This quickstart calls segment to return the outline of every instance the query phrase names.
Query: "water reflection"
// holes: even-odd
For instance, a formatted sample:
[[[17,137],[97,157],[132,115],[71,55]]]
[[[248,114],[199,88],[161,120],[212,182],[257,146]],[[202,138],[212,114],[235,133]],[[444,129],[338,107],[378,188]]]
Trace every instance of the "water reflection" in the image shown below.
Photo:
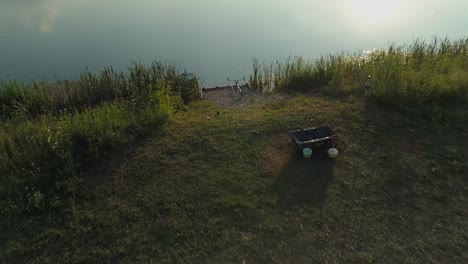
[[[50,33],[53,29],[59,18],[63,15],[65,10],[80,3],[80,1],[70,0],[48,0],[26,1],[19,1],[7,0],[4,2],[0,3],[0,30],[3,32],[14,32],[23,29],[44,33]]]
[[[63,10],[70,1],[64,0],[47,0],[45,1],[38,1],[38,5],[39,23],[39,31],[43,33],[48,33],[52,30],[54,25],[57,20],[57,18],[61,15]]]
[[[425,1],[422,9],[421,0],[293,0],[289,1],[271,0],[136,0],[0,0],[0,36],[1,40],[0,55],[0,78],[10,78],[26,80],[56,76],[60,78],[74,78],[84,65],[95,71],[109,64],[122,71],[132,59],[146,64],[156,59],[176,63],[183,69],[196,72],[205,82],[206,86],[227,85],[227,77],[236,78],[250,75],[252,56],[264,61],[270,61],[292,55],[298,55],[310,59],[318,56],[341,51],[355,51],[383,48],[390,42],[407,43],[418,37],[429,39],[434,35],[456,38],[468,34],[468,1],[454,0],[439,1],[433,0]]]
[[[66,0],[48,0],[46,1],[39,1],[39,10],[40,16],[39,27],[39,31],[43,33],[47,33],[51,31],[53,26],[57,19],[62,13],[62,9],[67,2],[70,2]]]

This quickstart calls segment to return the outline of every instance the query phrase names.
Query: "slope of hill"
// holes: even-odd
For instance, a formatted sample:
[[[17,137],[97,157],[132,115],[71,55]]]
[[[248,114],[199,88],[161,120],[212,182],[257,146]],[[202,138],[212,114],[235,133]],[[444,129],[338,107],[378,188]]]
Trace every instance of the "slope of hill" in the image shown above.
[[[466,110],[427,118],[413,117],[371,106],[351,97],[341,100],[317,96],[264,95],[266,99],[258,100],[252,99],[250,107],[224,108],[208,101],[192,103],[187,109],[176,114],[175,120],[163,130],[106,162],[82,180],[70,218],[58,220],[54,217],[35,219],[5,227],[0,238],[0,262],[7,262],[150,262],[242,263],[381,262],[428,262],[459,263],[468,261],[468,226],[467,129],[465,119]],[[330,122],[341,136],[339,157],[334,161],[318,155],[307,161],[298,157],[287,136],[288,130],[318,125]]]

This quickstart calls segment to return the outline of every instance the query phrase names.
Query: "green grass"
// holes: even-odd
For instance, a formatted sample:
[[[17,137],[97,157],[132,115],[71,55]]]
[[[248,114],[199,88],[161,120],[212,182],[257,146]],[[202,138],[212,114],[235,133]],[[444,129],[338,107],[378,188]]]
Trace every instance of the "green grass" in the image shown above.
[[[459,122],[465,115],[448,111],[443,114],[448,118],[424,120],[372,106],[366,107],[360,100],[299,96],[272,96],[265,104],[239,109],[224,109],[207,102],[197,102],[175,116],[175,121],[162,131],[156,132],[151,138],[103,163],[98,170],[87,173],[80,184],[75,206],[68,218],[58,218],[53,215],[2,225],[0,236],[0,262],[23,262],[174,262],[217,263],[236,262],[257,263],[370,262],[407,263],[462,263],[468,260],[467,243],[468,239],[467,164],[466,122]],[[306,162],[296,157],[287,137],[287,130],[333,122],[341,136],[340,155],[335,162],[319,156]]]
[[[175,67],[156,63],[146,66],[134,63],[125,74],[107,68],[97,75],[85,70],[77,80],[54,84],[38,83],[27,86],[13,81],[0,83],[0,228],[0,262],[65,262],[256,262],[278,263],[317,262],[409,262],[460,263],[468,261],[468,212],[467,143],[468,39],[453,41],[435,38],[430,44],[419,40],[408,46],[390,45],[387,50],[376,50],[365,56],[358,54],[329,55],[310,62],[298,57],[265,65],[255,59],[250,85],[260,90],[282,92],[250,100],[264,103],[237,109],[224,109],[207,102],[197,102],[185,106],[198,98],[198,81],[194,75],[178,72]],[[301,159],[290,143],[287,134],[288,130],[331,123],[341,136],[339,158],[335,161],[316,153],[311,161]],[[360,100],[367,75],[373,75],[370,97]],[[306,95],[317,89],[325,92]]]
[[[173,66],[166,66],[159,63],[154,63],[149,66],[134,64],[127,73],[114,73],[111,68],[105,68],[99,77],[85,70],[77,81],[61,84],[33,84],[30,88],[15,82],[3,82],[4,89],[0,89],[0,179],[0,215],[2,219],[13,219],[23,216],[66,213],[73,207],[75,190],[81,174],[96,166],[110,155],[133,143],[138,139],[163,127],[175,111],[183,109],[185,104],[197,99],[198,93],[198,82],[195,76],[184,73],[180,75]]]
[[[365,56],[361,53],[349,54],[344,53],[324,56],[312,61],[307,61],[300,57],[291,57],[271,63],[260,63],[257,59],[253,59],[253,73],[250,79],[251,85],[261,90],[273,90],[284,92],[308,91],[320,88],[327,87],[328,94],[337,95],[362,94],[368,74],[372,76],[372,85],[370,99],[381,104],[398,108],[417,107],[424,108],[436,106],[450,106],[455,104],[467,102],[468,84],[468,37],[453,41],[447,39],[435,38],[429,42],[417,39],[412,44],[399,46],[392,44],[386,49],[375,50]]]
[[[104,103],[119,101],[130,102],[137,106],[145,102],[147,97],[154,91],[164,86],[169,87],[172,93],[181,97],[184,103],[188,103],[199,98],[198,80],[194,74],[180,73],[174,65],[170,65],[154,62],[148,66],[138,63],[133,63],[127,72],[115,72],[112,67],[106,67],[98,74],[93,74],[86,67],[77,80],[52,83],[35,82],[30,85],[24,85],[15,81],[0,81],[0,118],[13,118],[19,116],[26,116],[30,118],[36,118],[45,114],[59,115],[64,112],[71,113],[80,112],[87,108],[96,107]]]

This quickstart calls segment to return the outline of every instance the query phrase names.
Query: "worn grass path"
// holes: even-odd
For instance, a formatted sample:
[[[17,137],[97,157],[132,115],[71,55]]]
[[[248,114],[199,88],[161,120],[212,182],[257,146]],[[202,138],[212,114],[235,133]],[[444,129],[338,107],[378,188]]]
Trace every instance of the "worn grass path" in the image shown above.
[[[430,125],[422,121],[414,121],[392,112],[370,107],[364,114],[364,105],[356,100],[338,100],[307,96],[279,97],[246,108],[225,109],[208,102],[195,103],[186,111],[177,114],[173,123],[137,147],[132,153],[102,172],[84,179],[72,218],[60,221],[53,218],[21,224],[11,229],[0,244],[0,262],[103,263],[107,262],[216,263],[312,263],[316,262],[459,263],[468,262],[468,193],[466,125],[454,130]],[[308,162],[296,157],[287,137],[288,130],[332,122],[342,137],[336,162],[318,155]]]

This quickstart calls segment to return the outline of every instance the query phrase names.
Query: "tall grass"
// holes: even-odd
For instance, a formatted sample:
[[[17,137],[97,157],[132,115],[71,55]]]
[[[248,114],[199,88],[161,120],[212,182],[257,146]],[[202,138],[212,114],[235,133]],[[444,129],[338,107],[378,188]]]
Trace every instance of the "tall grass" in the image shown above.
[[[283,91],[305,91],[311,88],[316,88],[325,85],[330,81],[331,74],[329,61],[324,56],[312,62],[307,61],[301,57],[288,57],[282,61],[278,60],[274,63],[268,64],[264,63],[260,63],[257,59],[253,58],[253,74],[250,78],[250,84],[254,87],[262,91],[270,91],[274,90]]]
[[[86,69],[77,81],[57,84],[34,84],[30,87],[26,87],[16,82],[4,82],[0,95],[1,116],[0,125],[0,217],[6,217],[21,214],[41,213],[50,210],[63,212],[73,204],[76,184],[80,175],[122,147],[131,143],[138,137],[160,128],[165,124],[175,110],[184,104],[196,99],[198,95],[198,81],[194,75],[177,72],[175,67],[156,63],[146,66],[134,63],[127,74],[114,72],[109,66],[97,76]]]
[[[251,85],[261,90],[294,91],[306,91],[326,87],[328,92],[333,95],[341,95],[362,92],[364,84],[368,75],[372,75],[371,99],[388,105],[403,106],[448,105],[467,98],[468,87],[468,38],[452,41],[447,38],[434,38],[429,42],[418,39],[411,44],[399,46],[392,44],[386,49],[374,50],[366,54],[359,53],[349,54],[327,55],[311,61],[307,61],[300,57],[289,57],[284,60],[269,64],[253,59],[253,74],[250,78]]]
[[[110,67],[104,68],[100,74],[95,74],[86,69],[80,74],[78,80],[53,83],[34,83],[27,87],[15,81],[2,82],[3,89],[0,89],[0,118],[10,118],[18,114],[36,118],[43,114],[59,114],[64,111],[73,112],[78,112],[88,107],[94,107],[103,103],[117,100],[122,101],[136,101],[147,97],[149,91],[159,84],[172,87],[172,93],[179,95],[185,103],[195,100],[199,94],[198,87],[198,81],[195,75],[184,73],[180,74],[174,65],[168,65],[158,62],[154,62],[148,66],[133,62],[127,73],[116,72]]]

